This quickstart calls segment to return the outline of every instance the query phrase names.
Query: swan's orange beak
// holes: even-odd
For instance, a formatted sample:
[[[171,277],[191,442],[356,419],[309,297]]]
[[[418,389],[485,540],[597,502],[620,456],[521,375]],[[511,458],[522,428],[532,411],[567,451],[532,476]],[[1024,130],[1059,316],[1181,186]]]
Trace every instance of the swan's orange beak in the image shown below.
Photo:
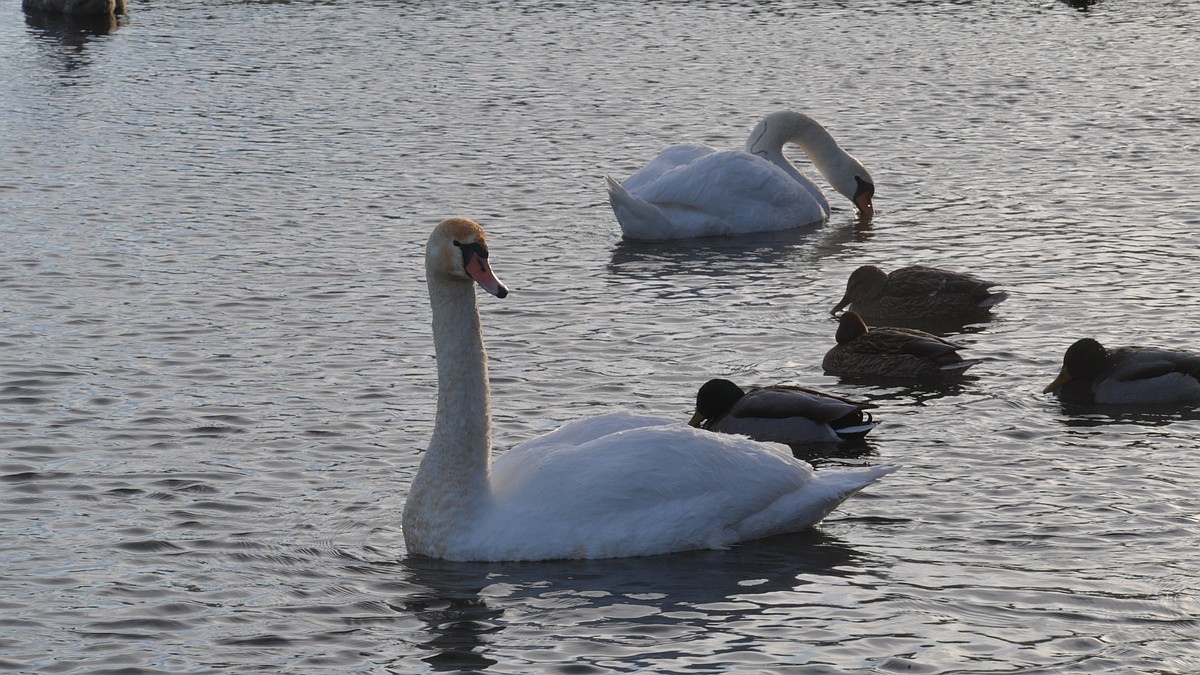
[[[874,210],[872,201],[875,190],[874,185],[859,176],[855,176],[857,187],[852,200],[855,205],[858,209],[862,219],[867,222],[872,219],[874,214]]]
[[[869,194],[863,194],[855,198],[854,202],[857,208],[858,208],[863,219],[868,220],[873,218],[874,212],[872,200],[872,196]]]
[[[467,273],[486,291],[500,298],[505,298],[510,290],[494,275],[486,258],[477,254],[471,255],[466,267]]]

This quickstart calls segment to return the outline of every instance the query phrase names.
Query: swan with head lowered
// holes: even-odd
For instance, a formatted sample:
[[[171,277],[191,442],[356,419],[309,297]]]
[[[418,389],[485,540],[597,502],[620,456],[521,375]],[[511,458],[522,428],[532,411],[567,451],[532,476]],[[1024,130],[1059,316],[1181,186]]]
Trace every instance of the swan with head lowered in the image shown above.
[[[788,142],[799,146],[834,189],[852,202],[866,221],[873,216],[874,179],[862,163],[841,148],[825,128],[807,115],[785,110],[769,115],[759,122],[747,139],[744,151],[719,151],[706,145],[684,144],[671,146],[621,184],[606,175],[609,200],[625,238],[635,240],[659,240],[778,231],[821,222],[830,216],[830,206],[821,189],[804,175],[784,156],[783,149]]]
[[[473,283],[501,299],[509,293],[491,270],[484,231],[475,221],[455,217],[438,224],[427,242],[426,265],[438,375],[437,411],[433,434],[411,487],[402,515],[404,536],[409,553],[454,560],[486,561],[639,556],[695,549],[727,547],[741,541],[802,530],[818,522],[847,498],[897,467],[884,465],[856,471],[813,471],[783,446],[699,430],[670,420],[617,412],[576,421],[492,458],[488,366]]]

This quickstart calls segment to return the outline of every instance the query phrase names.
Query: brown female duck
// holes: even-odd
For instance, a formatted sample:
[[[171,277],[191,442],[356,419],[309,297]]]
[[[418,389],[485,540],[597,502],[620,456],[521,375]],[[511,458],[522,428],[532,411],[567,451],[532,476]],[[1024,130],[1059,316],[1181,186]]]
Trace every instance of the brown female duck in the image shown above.
[[[995,305],[1007,298],[1007,292],[990,290],[995,284],[968,274],[919,265],[898,268],[889,274],[875,265],[863,265],[854,271],[848,279],[845,293],[831,313],[835,313],[847,306],[864,317],[876,321],[965,321],[978,320],[986,316]]]
[[[975,359],[963,359],[958,353],[962,346],[922,331],[895,327],[868,328],[861,316],[852,310],[842,314],[836,336],[836,345],[824,356],[823,369],[830,374],[852,377],[938,379],[959,375],[979,361]]]

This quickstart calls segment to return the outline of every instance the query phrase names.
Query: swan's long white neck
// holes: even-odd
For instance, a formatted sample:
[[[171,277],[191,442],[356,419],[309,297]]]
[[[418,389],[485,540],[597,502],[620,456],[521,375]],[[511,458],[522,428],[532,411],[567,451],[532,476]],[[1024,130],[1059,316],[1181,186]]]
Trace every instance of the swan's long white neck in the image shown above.
[[[434,339],[438,373],[438,401],[431,450],[437,445],[440,452],[453,457],[477,479],[486,482],[490,462],[491,438],[490,394],[486,353],[483,341],[474,284],[469,282],[437,280],[430,283]]]
[[[456,530],[473,520],[488,500],[491,444],[491,419],[487,361],[473,283],[427,272],[438,375],[438,397],[434,431],[415,478],[405,507],[404,522],[406,537],[418,537]],[[410,540],[410,548],[426,548],[415,544]]]
[[[813,119],[800,113],[788,111],[771,114],[760,121],[747,139],[745,151],[760,156],[779,166],[803,184],[808,182],[801,173],[783,154],[783,148],[786,143],[793,143],[802,149],[816,168],[837,191],[852,200],[857,186],[853,177],[856,171],[864,174],[864,178],[870,178],[861,164],[841,148],[825,128]]]

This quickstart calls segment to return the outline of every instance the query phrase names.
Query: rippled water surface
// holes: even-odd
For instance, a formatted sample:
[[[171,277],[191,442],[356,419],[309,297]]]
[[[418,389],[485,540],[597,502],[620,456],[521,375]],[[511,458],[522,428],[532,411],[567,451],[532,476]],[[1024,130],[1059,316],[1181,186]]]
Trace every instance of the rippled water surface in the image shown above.
[[[116,26],[81,26],[24,16],[15,0],[0,8],[0,311],[0,669],[17,672],[597,672],[1198,672],[1200,412],[1070,410],[1041,394],[1074,338],[1200,348],[1197,215],[1200,3],[1178,2],[787,3],[491,3],[136,1]],[[903,462],[904,468],[845,504],[816,530],[732,549],[630,560],[448,565],[406,556],[398,515],[432,425],[435,386],[422,250],[430,227],[447,215],[473,216],[488,228],[494,265],[513,295],[481,298],[492,369],[498,451],[576,417],[620,406],[686,419],[697,385],[717,374],[748,384],[793,381],[874,401],[880,427],[842,463]],[[667,144],[688,140],[738,148],[760,115],[787,106],[815,116],[876,175],[878,217],[864,228],[840,199],[828,224],[769,237],[648,245],[623,242],[602,188],[604,174],[625,178]],[[962,269],[999,282],[1011,293],[992,320],[951,333],[983,360],[963,382],[941,387],[843,383],[819,370],[836,326],[828,315],[850,271],[867,261],[889,268],[918,262]]]

